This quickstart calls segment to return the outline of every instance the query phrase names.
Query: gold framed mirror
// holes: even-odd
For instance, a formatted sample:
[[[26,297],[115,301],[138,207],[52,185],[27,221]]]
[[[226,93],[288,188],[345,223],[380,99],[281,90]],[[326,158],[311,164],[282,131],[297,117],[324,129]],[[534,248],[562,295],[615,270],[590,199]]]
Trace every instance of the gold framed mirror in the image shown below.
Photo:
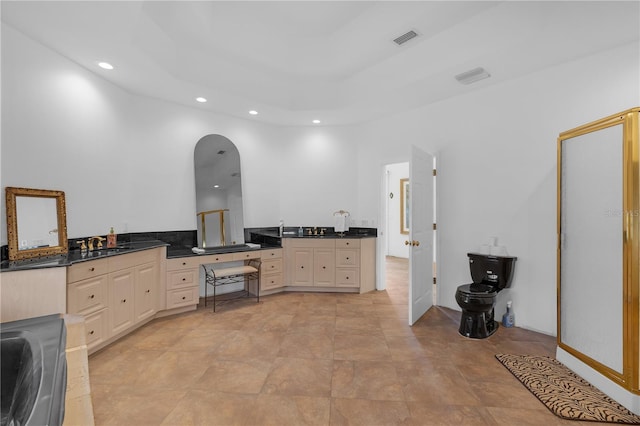
[[[66,218],[66,208],[65,195],[63,191],[25,188],[6,187],[6,205],[8,248],[10,261],[29,259],[39,257],[64,254],[68,253]]]
[[[400,233],[406,235],[410,234],[409,233],[409,178],[404,178],[400,180]]]

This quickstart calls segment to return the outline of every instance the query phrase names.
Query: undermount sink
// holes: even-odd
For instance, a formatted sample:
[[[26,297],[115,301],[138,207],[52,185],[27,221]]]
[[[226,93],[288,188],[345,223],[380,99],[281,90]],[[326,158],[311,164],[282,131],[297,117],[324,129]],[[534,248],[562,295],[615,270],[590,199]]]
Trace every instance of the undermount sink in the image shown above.
[[[66,359],[65,355],[66,331],[63,319],[58,314],[30,319],[3,323],[0,342],[1,370],[0,425],[40,425],[61,424],[64,417],[64,401],[66,385]]]

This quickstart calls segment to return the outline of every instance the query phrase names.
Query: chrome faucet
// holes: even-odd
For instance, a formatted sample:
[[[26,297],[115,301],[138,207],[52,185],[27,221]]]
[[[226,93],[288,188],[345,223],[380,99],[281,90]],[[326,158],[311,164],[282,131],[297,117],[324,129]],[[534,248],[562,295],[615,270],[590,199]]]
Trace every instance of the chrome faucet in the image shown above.
[[[313,235],[318,235],[318,231],[317,227],[314,227],[313,230]]]
[[[89,251],[93,251],[94,249],[94,240],[97,240],[97,245],[95,248],[101,249],[103,247],[102,243],[105,239],[105,238],[98,236],[93,236],[95,237],[90,237],[88,240],[88,247]]]

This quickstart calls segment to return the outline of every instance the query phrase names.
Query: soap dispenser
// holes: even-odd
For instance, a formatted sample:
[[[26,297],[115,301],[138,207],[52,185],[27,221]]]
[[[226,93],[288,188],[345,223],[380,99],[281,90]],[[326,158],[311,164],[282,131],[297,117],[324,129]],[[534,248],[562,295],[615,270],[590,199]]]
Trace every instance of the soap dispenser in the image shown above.
[[[279,225],[279,236],[282,237],[284,232],[284,224],[283,220],[280,220]]]
[[[107,235],[107,248],[115,248],[117,244],[117,235],[115,232],[113,227],[111,227],[109,232]]]
[[[507,328],[513,327],[515,324],[515,318],[514,314],[512,310],[512,301],[508,301],[507,304],[507,309],[502,318],[502,325]]]

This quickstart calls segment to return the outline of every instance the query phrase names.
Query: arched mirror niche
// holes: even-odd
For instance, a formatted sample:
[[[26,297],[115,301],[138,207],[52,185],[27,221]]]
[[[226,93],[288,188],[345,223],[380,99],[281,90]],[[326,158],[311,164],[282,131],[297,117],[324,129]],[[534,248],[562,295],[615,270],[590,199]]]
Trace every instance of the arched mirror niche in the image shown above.
[[[238,150],[231,140],[221,135],[213,134],[206,136],[199,140],[195,147],[194,154],[198,247],[203,249],[244,244],[244,232],[240,156]]]

